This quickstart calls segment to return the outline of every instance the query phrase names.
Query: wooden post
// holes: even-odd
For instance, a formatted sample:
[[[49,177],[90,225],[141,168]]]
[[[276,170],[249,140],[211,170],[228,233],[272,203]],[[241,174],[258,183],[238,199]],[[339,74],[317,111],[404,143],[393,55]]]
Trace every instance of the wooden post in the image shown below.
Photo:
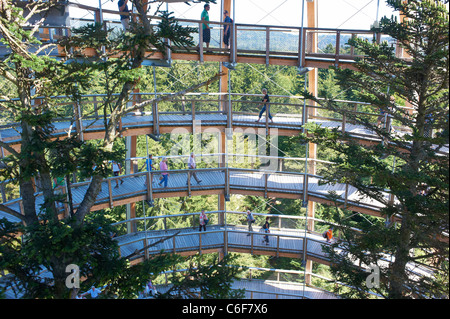
[[[152,183],[153,179],[153,172],[147,172],[146,176],[147,186],[147,200],[149,201],[153,201],[153,187]]]
[[[231,53],[232,55],[232,62],[236,62],[237,61],[238,49],[237,40],[238,42],[237,33],[237,27],[234,23],[234,29],[232,29],[232,36],[233,38],[229,40],[232,41],[232,49],[231,51],[235,53]]]
[[[149,259],[149,253],[148,248],[146,248],[145,247],[147,247],[148,244],[147,238],[144,238],[144,247],[145,248],[144,252],[144,259],[147,260]]]
[[[111,183],[111,179],[107,179],[108,185],[109,200],[109,204],[110,208],[113,208],[113,203],[112,192]]]
[[[220,168],[225,168],[226,166],[226,158],[225,154],[226,150],[226,133],[224,132],[220,132],[219,143],[219,153],[221,153],[219,162],[219,166]],[[223,194],[219,194],[218,197],[218,210],[221,211],[225,211],[225,196],[229,196],[229,192],[227,186],[228,182],[227,184],[228,176],[227,178],[228,170],[224,169],[224,176],[225,188]],[[219,213],[218,217],[218,221],[219,225],[224,225],[225,221],[224,217],[224,213]]]
[[[155,135],[159,135],[159,120],[158,107],[156,102],[152,103],[152,108],[153,126],[153,132]]]
[[[317,0],[316,0],[306,2],[307,6],[307,28],[318,28],[317,15]],[[318,96],[318,69],[316,68],[309,72],[308,71],[309,86],[308,90],[315,96]],[[314,201],[308,201],[308,205],[307,212],[308,220],[307,231],[314,231],[315,204]],[[309,143],[308,157],[314,160],[317,158],[317,144]],[[311,53],[314,53],[318,52],[318,38],[317,33],[313,33],[311,40]],[[317,112],[317,108],[313,107],[306,112],[308,117],[310,116],[315,117]],[[313,265],[311,260],[305,259],[307,260],[306,267],[306,272],[311,273]],[[311,284],[311,275],[306,275],[305,282],[307,285]],[[309,172],[311,174],[316,174],[315,164]],[[318,105],[314,101],[310,101],[312,106]],[[306,251],[304,251],[305,255]]]
[[[334,66],[337,67],[339,67],[339,63],[340,49],[340,31],[338,30],[336,34],[336,44],[335,61]]]
[[[267,198],[268,179],[268,173],[264,173],[264,178],[265,182],[264,187],[264,198]]]
[[[342,120],[342,124],[341,129],[342,133],[345,133],[346,125],[346,115],[344,112]]]
[[[193,100],[191,103],[191,108],[192,124],[192,135],[196,134],[195,133],[195,103]]]
[[[354,54],[354,48],[353,44],[350,48],[350,55],[353,56]],[[351,36],[352,39],[355,39],[356,38],[356,34],[354,33],[352,33]]]
[[[348,187],[349,187],[348,183],[346,183],[345,188],[345,196],[344,205],[344,209],[347,209],[348,197]]]
[[[187,179],[188,192],[188,196],[191,197],[191,177],[190,170],[188,170],[187,173],[187,177],[188,181]]]
[[[227,255],[228,253],[228,231],[225,229],[223,233],[224,235],[224,254]]]
[[[203,23],[201,22],[199,22],[199,54],[200,54],[199,58],[200,62],[204,62],[204,58],[203,41]]]
[[[230,172],[228,168],[226,168],[225,171],[225,196],[228,198],[230,195]]]
[[[276,256],[278,259],[279,255],[279,251],[280,241],[280,237],[281,236],[277,235],[277,245]]]
[[[270,60],[269,62],[270,52],[270,27],[266,27],[266,64],[268,67]]]

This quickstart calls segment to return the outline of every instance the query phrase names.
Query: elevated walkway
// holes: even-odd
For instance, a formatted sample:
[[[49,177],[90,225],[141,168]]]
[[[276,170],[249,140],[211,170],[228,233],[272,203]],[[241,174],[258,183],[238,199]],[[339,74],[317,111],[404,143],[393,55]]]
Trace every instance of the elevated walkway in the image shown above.
[[[290,282],[273,280],[251,279],[240,279],[233,282],[231,287],[233,290],[244,289],[244,298],[247,299],[338,299],[338,297],[332,293],[316,287],[310,286],[306,286],[302,283],[298,282]],[[171,285],[167,284],[168,285],[157,285],[156,288],[158,292],[163,293],[167,292]]]
[[[147,172],[142,172],[105,179],[102,184],[102,190],[98,195],[92,211],[119,206],[144,200],[151,201],[155,198],[160,198],[222,194],[226,197],[235,194],[269,197],[312,200],[316,202],[333,204],[327,197],[332,190],[340,196],[339,202],[346,205],[348,209],[367,214],[378,216],[383,204],[362,196],[353,186],[341,184],[329,185],[320,185],[321,176],[292,172],[282,172],[276,171],[270,172],[254,169],[224,168],[206,168],[196,170],[198,178],[203,181],[198,185],[194,180],[187,185],[189,170],[171,170],[167,189],[159,185],[159,178],[161,171],[155,171],[151,172],[153,183],[145,183],[149,177]],[[90,183],[90,181],[71,184],[73,202],[75,210],[81,202]],[[18,212],[22,212],[21,197],[2,204]],[[5,217],[12,221],[19,222],[18,218],[12,216],[0,210],[0,217]],[[37,193],[36,200],[36,208],[43,203],[43,194]],[[116,188],[117,180],[122,180],[123,184]],[[389,199],[387,192],[384,198]],[[65,192],[63,187],[60,192]]]
[[[235,63],[246,63],[321,68],[327,68],[331,66],[337,66],[345,68],[354,68],[355,59],[362,58],[354,48],[346,44],[346,41],[352,37],[356,37],[386,41],[396,46],[397,56],[401,58],[404,54],[400,47],[392,38],[366,30],[333,29],[253,24],[229,23],[210,21],[212,43],[208,50],[204,49],[202,35],[197,32],[192,34],[195,43],[200,43],[200,47],[184,48],[175,47],[164,52],[150,51],[146,53],[147,58],[146,65],[161,65],[170,66],[171,60],[196,61],[202,62],[209,61]],[[41,29],[40,40],[46,43],[55,43],[60,37],[70,34],[70,27],[79,27],[89,23],[103,23],[105,27],[122,29],[118,10],[101,9],[97,7],[83,5],[75,2],[63,3],[60,9],[64,14],[61,18],[56,14],[46,19],[46,24]],[[201,30],[201,20],[175,19],[182,26]],[[231,31],[230,48],[222,48],[222,34],[224,26],[229,26]],[[54,56],[56,58],[63,58],[67,56],[62,47],[58,46],[58,51],[50,47],[41,54]],[[320,47],[321,51],[317,50],[317,42],[323,39],[334,47],[333,53]],[[71,8],[82,9],[85,16],[95,17],[95,19],[84,19],[71,13]],[[8,53],[4,47],[0,46],[0,57]],[[87,50],[83,52],[89,56],[96,56],[94,51]],[[160,17],[152,17],[151,23],[159,23]]]
[[[349,135],[364,146],[382,142],[382,138],[376,132],[354,122],[347,120],[347,116],[331,116],[318,106],[284,102],[270,102],[270,110],[273,116],[273,123],[263,118],[257,123],[260,101],[243,101],[238,99],[246,98],[261,99],[260,95],[233,94],[234,100],[226,100],[227,94],[221,93],[207,93],[196,99],[191,98],[199,94],[187,94],[185,99],[176,99],[165,101],[163,105],[153,105],[149,110],[145,109],[128,113],[121,121],[118,128],[123,136],[136,136],[148,134],[158,135],[168,133],[184,134],[224,132],[229,131],[239,133],[263,135],[295,136],[302,132],[304,123],[315,123],[328,128],[334,128]],[[55,138],[63,138],[78,132],[83,140],[104,139],[104,129],[103,116],[99,115],[99,105],[103,96],[99,95],[86,96],[81,107],[66,97],[54,97],[62,112],[74,115],[70,118],[56,119],[53,124],[55,128],[52,133]],[[16,151],[20,151],[21,129],[19,123],[8,123],[0,126],[0,141],[11,145]],[[363,114],[375,124],[379,114],[359,111],[358,106],[368,106],[364,103],[351,101],[341,101],[348,105],[355,105],[348,112],[348,117],[353,113]],[[392,125],[389,118],[389,126],[395,136],[400,137],[411,132],[408,128]],[[144,100],[153,98],[154,93],[140,93],[133,95],[133,104]],[[273,96],[271,100],[298,99],[300,97],[281,96]],[[448,144],[437,150],[441,154],[449,154]],[[3,155],[7,155],[8,151],[3,148]],[[219,99],[211,99],[216,95]],[[404,109],[409,112],[414,110]],[[406,143],[405,150],[408,151]]]
[[[137,263],[150,256],[162,253],[174,253],[185,256],[209,253],[228,253],[232,252],[281,257],[296,258],[318,262],[329,266],[330,260],[324,247],[331,246],[322,236],[320,232],[305,230],[304,223],[313,222],[322,227],[329,224],[322,220],[297,216],[268,214],[253,214],[257,220],[253,225],[253,231],[248,231],[248,226],[244,226],[246,213],[240,212],[217,211],[208,213],[211,225],[207,225],[207,231],[198,231],[198,214],[185,214],[154,216],[123,221],[115,224],[118,230],[119,236],[115,237],[119,245],[121,256],[125,257],[139,251],[132,259],[132,263]],[[153,229],[156,221],[162,219],[167,228],[167,220],[178,221],[182,220],[193,226],[185,228],[177,228]],[[411,276],[430,276],[434,274],[432,270],[419,264],[409,263],[407,267]],[[120,235],[124,232],[123,228],[126,223],[140,223],[134,226],[145,230]],[[379,266],[388,266],[393,258],[386,253],[379,261]],[[263,233],[262,226],[265,217],[269,217],[271,225],[269,234]],[[269,244],[263,242],[264,236],[268,236]],[[221,219],[226,221],[222,224],[215,224]],[[338,244],[336,252],[343,253]],[[332,242],[339,242],[339,238],[334,238]],[[148,247],[154,243],[157,245]]]

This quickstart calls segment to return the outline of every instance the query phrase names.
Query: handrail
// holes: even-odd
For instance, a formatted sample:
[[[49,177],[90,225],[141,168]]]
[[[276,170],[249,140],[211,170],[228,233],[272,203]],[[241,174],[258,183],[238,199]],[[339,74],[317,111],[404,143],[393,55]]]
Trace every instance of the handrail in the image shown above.
[[[296,41],[301,41],[306,44],[306,39],[312,33],[331,33],[336,34],[336,47],[334,53],[326,54],[326,56],[331,58],[330,63],[338,64],[341,63],[353,63],[353,61],[341,61],[340,47],[339,42],[341,35],[345,34],[353,37],[359,35],[368,36],[377,34],[378,41],[383,36],[371,30],[343,29],[317,28],[292,26],[262,25],[235,23],[229,23],[217,21],[209,21],[209,25],[216,25],[221,31],[223,26],[230,25],[233,41],[231,41],[230,49],[222,48],[219,44],[219,48],[215,48],[209,47],[212,51],[224,53],[229,57],[230,62],[235,63],[238,53],[255,53],[261,57],[265,57],[265,63],[269,65],[269,57],[272,53],[274,56],[281,54],[285,56],[290,56],[298,63],[303,63],[305,58],[322,56],[325,54],[319,54],[309,51],[306,45],[297,46],[294,44],[291,50],[280,52],[271,51],[269,45],[271,32],[290,32],[295,34],[294,38],[300,38]],[[258,30],[266,33],[265,50],[244,50],[238,48],[237,39],[238,31],[245,32],[253,32],[250,30]],[[98,8],[70,2],[67,5],[76,7],[96,13],[96,19],[91,20],[105,24],[108,22],[102,17],[105,13],[117,16],[125,14],[116,10],[100,9]],[[202,21],[198,20],[175,18],[178,22],[190,26],[201,27]],[[203,46],[201,44],[199,52],[200,61],[204,61]],[[350,54],[344,57],[349,59],[357,57],[352,47]],[[150,20],[160,20],[162,17],[147,15]],[[169,48],[166,53],[169,58],[172,59],[171,49]],[[202,33],[199,33],[199,42],[203,44]],[[137,14],[131,12],[126,14],[132,16],[137,16]],[[111,21],[111,23],[120,23],[117,21]],[[402,50],[397,50],[401,56]],[[78,20],[72,17],[72,21]],[[86,19],[79,19],[81,21],[86,21]],[[46,26],[44,27],[51,28],[52,26]],[[299,53],[300,49],[304,52]],[[309,53],[309,57],[305,56]],[[50,36],[51,39],[51,32],[49,32]],[[54,26],[60,28],[60,26]]]
[[[299,29],[300,31],[301,27],[293,26],[284,26],[259,24],[255,25],[256,24],[251,24],[235,23],[235,25],[240,26],[255,26],[265,28],[269,27],[270,28],[293,29]],[[98,7],[94,7],[82,4],[71,2],[69,2],[68,5],[77,7],[82,9],[94,11],[99,11]],[[344,32],[361,33],[374,34],[374,31],[369,30],[355,29],[338,29]],[[105,13],[117,15],[124,14],[116,10],[104,9],[101,10]],[[185,22],[198,23],[202,20],[186,19],[180,18],[176,18],[177,21]],[[327,31],[334,31],[337,29],[329,28],[318,28],[304,27],[304,29],[320,30]],[[208,21],[212,24],[231,25],[231,23],[227,23],[218,21]],[[147,15],[150,19],[162,19],[158,16]],[[139,15],[131,12],[127,14],[137,16]]]
[[[54,121],[76,121],[74,131],[79,131],[84,132],[85,128],[83,127],[82,120],[88,120],[103,119],[103,114],[101,117],[98,113],[98,104],[103,102],[97,100],[98,95],[92,95],[95,100],[82,101],[81,104],[94,104],[95,109],[91,111],[92,115],[83,115],[83,108],[80,109],[79,107],[75,110],[76,103],[72,102],[68,102],[58,103],[61,105],[72,105],[74,115],[78,119],[70,118],[59,118]],[[182,100],[173,100],[168,103],[183,103],[190,102],[192,105],[192,110],[185,110],[183,105],[183,111],[162,111],[157,109],[147,113],[148,115],[158,114],[157,117],[163,114],[171,115],[172,114],[191,114],[194,116],[194,108],[193,103],[200,104],[217,103],[221,103],[221,100],[197,100],[186,99]],[[290,107],[295,107],[315,109],[320,110],[322,109],[327,110],[324,107],[312,105],[304,105],[280,102],[272,102],[271,106]],[[312,116],[308,117],[319,119],[324,119],[338,122],[342,122],[342,130],[345,131],[346,115],[337,118],[333,117],[326,117],[318,115]],[[238,104],[253,105],[257,105],[261,102],[255,101],[231,100],[230,113],[234,105]],[[345,112],[373,117],[380,115],[379,113],[363,112],[349,109]],[[195,112],[205,114],[225,113],[228,111],[222,111],[218,110],[196,110]],[[288,126],[297,125],[300,127],[302,123],[307,122],[307,117],[306,119],[302,119],[300,124],[278,123],[270,124],[275,125]],[[10,128],[20,125],[19,123],[9,123],[0,125],[0,129]],[[238,114],[249,114],[256,115],[258,112],[250,112],[243,110],[234,110],[231,112]],[[134,111],[127,114],[129,116],[138,116],[146,114],[141,112]],[[300,113],[298,114],[290,114],[289,116],[296,116],[300,118],[302,117]],[[241,123],[241,120],[236,119],[231,121],[234,123]],[[157,124],[157,126],[166,124],[168,121],[161,121],[161,124]],[[350,102],[350,104],[359,104],[356,102]],[[277,115],[283,118],[283,113]],[[363,137],[364,133],[357,133]],[[94,125],[100,127],[101,123]],[[60,96],[61,99],[69,98]],[[89,127],[94,123],[92,123],[87,126]],[[149,125],[155,125],[155,124],[149,123]],[[244,120],[244,122],[248,122],[248,120]],[[393,116],[387,115],[391,118]],[[360,104],[364,105],[368,104]]]
[[[132,178],[140,176],[152,177],[156,174],[168,173],[171,174],[190,174],[190,169],[176,169],[167,171],[156,170],[149,172],[141,172],[110,177],[103,180],[107,183],[107,194],[97,198],[97,203],[109,202],[111,208],[114,204],[114,199],[120,199],[129,196],[136,196],[139,194],[147,194],[151,199],[156,189],[138,190],[122,194],[114,194],[111,185],[114,181],[123,179]],[[308,176],[304,185],[308,186],[311,178],[317,178],[319,181],[322,177],[319,175],[309,173],[272,171],[263,171],[255,169],[235,168],[228,168],[220,167],[218,168],[200,168],[195,170],[198,172],[220,172],[225,173],[227,180],[232,172],[242,172],[257,173],[267,175],[280,175],[285,176],[289,175],[296,176],[303,176],[303,179]],[[370,209],[375,211],[379,211],[379,207],[369,203],[357,203],[350,200],[347,197],[339,199],[348,205]],[[268,187],[267,179],[264,179],[264,186],[251,186],[257,189],[269,189],[273,191],[290,192],[294,191],[299,194],[303,194],[304,189],[290,189],[274,188]],[[316,192],[311,192],[309,186],[305,189],[309,196],[326,199],[326,195]],[[75,183],[71,185],[73,193],[78,188],[91,183],[88,181],[85,182]],[[185,185],[179,186],[169,187],[164,191],[185,190],[188,186]],[[227,191],[226,181],[225,184],[221,183],[210,185],[207,187],[223,188]],[[242,186],[235,184],[231,184],[234,190],[243,188],[248,189],[249,186]],[[203,185],[191,186],[191,188],[197,189]],[[11,205],[13,201],[8,201],[3,205]],[[158,188],[155,193],[161,192],[164,189]],[[78,207],[79,203],[74,203],[74,208]],[[347,192],[343,195],[347,196]],[[40,193],[36,193],[38,196]]]

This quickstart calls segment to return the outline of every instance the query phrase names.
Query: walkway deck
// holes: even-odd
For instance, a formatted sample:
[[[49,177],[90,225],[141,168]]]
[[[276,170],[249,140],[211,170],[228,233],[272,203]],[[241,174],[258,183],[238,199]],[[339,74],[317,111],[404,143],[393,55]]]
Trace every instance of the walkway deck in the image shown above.
[[[135,112],[122,118],[122,136],[135,136],[160,133],[200,133],[206,131],[212,133],[211,128],[216,129],[220,132],[224,132],[227,127],[227,114],[218,112],[205,112],[195,115],[195,122],[193,114],[167,114],[159,115],[157,129],[155,129],[154,120],[152,114]],[[256,123],[257,115],[242,115],[234,114],[230,125],[234,132],[242,132],[262,135],[297,136],[302,130],[303,120],[298,114],[274,114],[274,123],[269,123],[267,127],[270,131],[266,131],[266,124],[263,119],[260,123]],[[308,122],[313,122],[327,128],[336,128],[341,132],[345,125],[345,132],[360,142],[366,144],[381,143],[380,137],[371,130],[359,125],[348,123],[343,124],[340,120],[328,120],[309,118]],[[21,129],[19,124],[9,124],[0,129],[0,141],[11,144],[15,150],[20,150]],[[83,139],[87,140],[104,138],[104,126],[102,120],[82,120]],[[76,133],[75,123],[68,121],[53,122],[55,129],[53,133],[54,137],[62,137]],[[448,144],[440,149],[438,153],[449,154]],[[404,135],[405,131],[393,130],[399,136]],[[8,151],[4,149],[5,156]]]
[[[329,203],[327,196],[331,190],[341,196],[341,203],[346,203],[349,209],[377,216],[383,204],[362,196],[354,187],[345,184],[325,185],[319,185],[320,177],[308,174],[307,184],[304,186],[304,174],[288,172],[266,172],[258,170],[231,168],[197,169],[197,177],[203,181],[198,185],[193,178],[191,187],[186,186],[188,170],[171,170],[167,189],[159,185],[159,171],[155,171],[150,193],[145,185],[147,173],[143,172],[121,176],[123,184],[116,188],[116,177],[106,178],[102,184],[102,189],[98,196],[92,211],[113,207],[139,201],[158,198],[221,194],[227,195],[236,194],[284,198],[303,199],[304,188],[306,191],[308,200],[324,203]],[[89,186],[90,181],[72,184],[73,203],[75,208],[80,204]],[[4,205],[21,213],[21,199],[19,198],[4,203]],[[19,222],[18,218],[12,216],[0,210],[0,218],[5,217],[9,220]],[[39,208],[43,201],[43,196],[37,194],[35,207]],[[384,198],[388,199],[387,192]]]
[[[154,133],[153,116],[150,114],[132,113],[122,118],[122,127],[124,136],[147,134]],[[186,133],[192,133],[193,121],[193,116],[190,114],[165,114],[159,116],[160,133],[171,133],[174,128],[181,128],[186,130]],[[301,117],[296,114],[284,114],[280,115],[274,114],[274,123],[269,123],[269,128],[275,128],[279,130],[277,135],[297,135],[302,129],[303,122]],[[207,114],[203,113],[195,115],[195,126],[199,131],[211,127],[225,128],[227,125],[227,115],[216,112],[213,114]],[[265,129],[265,121],[256,124],[257,116],[249,115],[233,115],[232,126],[244,129],[252,128],[257,130]],[[105,136],[97,134],[104,131],[103,119],[98,120],[83,120],[82,125],[84,129],[84,139],[91,139],[102,138]],[[14,144],[20,142],[20,135],[21,129],[18,124],[11,124],[10,127],[6,127],[0,130],[0,138],[2,142]],[[353,125],[346,122],[346,132],[356,137],[374,140],[379,140],[374,132],[358,125]],[[69,121],[62,121],[53,123],[55,127],[54,136],[65,136],[70,132],[75,133],[76,129],[74,124]],[[331,121],[315,119],[308,119],[308,122],[313,122],[319,124],[324,127],[342,129],[342,123],[337,121]]]
[[[269,255],[279,257],[302,258],[305,250],[305,259],[329,265],[330,261],[327,253],[323,248],[330,245],[321,235],[315,232],[305,232],[301,229],[271,228],[268,245],[263,240],[266,234],[262,232],[261,226],[255,225],[250,233],[246,226],[234,225],[221,226],[217,225],[207,226],[207,231],[199,232],[197,227],[191,228],[145,231],[127,234],[116,238],[120,247],[121,256],[127,257],[137,250],[143,250],[135,259],[136,263],[147,255],[149,256],[161,253],[174,253],[187,256],[199,253],[227,252],[247,253],[259,255]],[[429,276],[433,273],[431,269],[410,262],[407,266],[411,276]],[[378,261],[380,266],[387,266],[390,262],[390,256],[386,256]],[[149,248],[144,253],[144,248],[163,239],[176,234],[177,235],[168,239]],[[338,246],[337,252],[342,253]],[[359,264],[355,260],[355,265]]]
[[[232,289],[245,289],[244,299],[301,299],[303,298],[308,299],[338,299],[337,296],[329,292],[313,287],[305,286],[301,283],[270,280],[266,280],[254,279],[250,280],[244,279],[237,280],[232,283]],[[158,292],[163,293],[169,289],[170,285],[157,285],[156,289]]]

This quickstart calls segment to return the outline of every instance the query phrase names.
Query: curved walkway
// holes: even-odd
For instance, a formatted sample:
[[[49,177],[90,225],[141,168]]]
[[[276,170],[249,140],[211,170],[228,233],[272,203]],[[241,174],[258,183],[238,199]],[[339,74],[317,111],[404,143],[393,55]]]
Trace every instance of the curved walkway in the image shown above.
[[[310,200],[323,203],[333,203],[326,197],[331,190],[340,196],[340,204],[347,205],[347,209],[378,216],[383,204],[362,196],[353,186],[342,184],[320,185],[320,176],[308,174],[306,183],[304,183],[305,174],[290,172],[269,172],[253,169],[223,168],[196,169],[198,178],[203,181],[198,185],[192,178],[192,185],[186,185],[189,170],[174,170],[170,171],[168,187],[164,188],[158,184],[160,171],[153,171],[153,182],[151,187],[145,186],[148,173],[144,172],[108,178],[103,181],[101,190],[92,209],[94,211],[144,200],[151,201],[155,198],[176,197],[218,194],[224,194],[227,198],[232,194],[236,194]],[[81,202],[91,182],[72,183],[72,196],[75,209]],[[4,203],[4,205],[18,212],[22,212],[21,197]],[[0,210],[0,218],[4,217],[13,222],[19,222],[18,218],[12,216]],[[38,193],[36,197],[36,205],[37,209],[43,202],[43,195]],[[115,186],[118,179],[122,180],[123,184],[116,188]],[[389,200],[387,192],[384,199]]]
[[[207,227],[207,231],[199,232],[197,226],[189,228],[162,230],[141,231],[124,235],[117,237],[121,255],[126,257],[139,252],[134,258],[136,263],[149,256],[164,253],[174,253],[187,256],[189,255],[218,252],[225,253],[233,252],[260,255],[269,255],[278,257],[303,258],[328,265],[330,264],[328,254],[324,248],[330,245],[318,232],[306,232],[301,229],[271,228],[270,234],[263,233],[259,226],[254,226],[254,231],[248,231],[247,227],[239,225],[212,225]],[[429,276],[433,275],[433,270],[410,262],[407,267],[411,276]],[[379,266],[387,266],[391,261],[391,257],[386,255],[378,261]],[[269,236],[269,245],[262,241],[265,235]],[[339,247],[335,250],[339,253],[344,253]],[[357,260],[354,265],[359,265]]]
[[[332,293],[315,287],[306,286],[302,283],[277,281],[273,280],[247,279],[243,279],[239,280],[235,280],[232,284],[232,289],[236,290],[241,288],[245,290],[244,298],[247,299],[338,299],[338,297]],[[163,293],[167,291],[170,287],[170,285],[157,285],[156,288],[158,292]]]
[[[192,114],[183,115],[178,113],[158,115],[158,125],[159,133],[192,133],[194,125],[196,133],[214,127],[222,130],[227,127],[227,114],[216,112],[202,112],[202,114],[195,115],[194,123]],[[153,116],[148,112],[133,112],[122,118],[122,127],[124,136],[132,136],[156,133]],[[301,117],[296,114],[286,114],[280,115],[274,114],[273,123],[268,123],[268,129],[278,129],[270,133],[273,135],[286,136],[297,135],[302,129],[303,122]],[[258,117],[255,115],[233,115],[231,123],[232,127],[242,129],[249,133],[253,128],[255,134],[266,135],[265,131],[266,125],[264,121],[257,123],[255,122]],[[345,123],[345,131],[356,139],[369,142],[380,142],[381,140],[374,132],[360,125]],[[85,140],[103,138],[104,127],[102,119],[92,120],[82,119],[83,135]],[[16,145],[20,143],[21,138],[20,133],[21,129],[19,124],[14,123],[4,126],[0,131],[0,140],[5,143]],[[59,121],[54,123],[55,129],[53,133],[55,137],[63,137],[70,133],[75,133],[76,129],[74,123],[69,121]],[[313,122],[321,125],[322,127],[342,129],[343,123],[337,120],[308,119],[308,122]]]

